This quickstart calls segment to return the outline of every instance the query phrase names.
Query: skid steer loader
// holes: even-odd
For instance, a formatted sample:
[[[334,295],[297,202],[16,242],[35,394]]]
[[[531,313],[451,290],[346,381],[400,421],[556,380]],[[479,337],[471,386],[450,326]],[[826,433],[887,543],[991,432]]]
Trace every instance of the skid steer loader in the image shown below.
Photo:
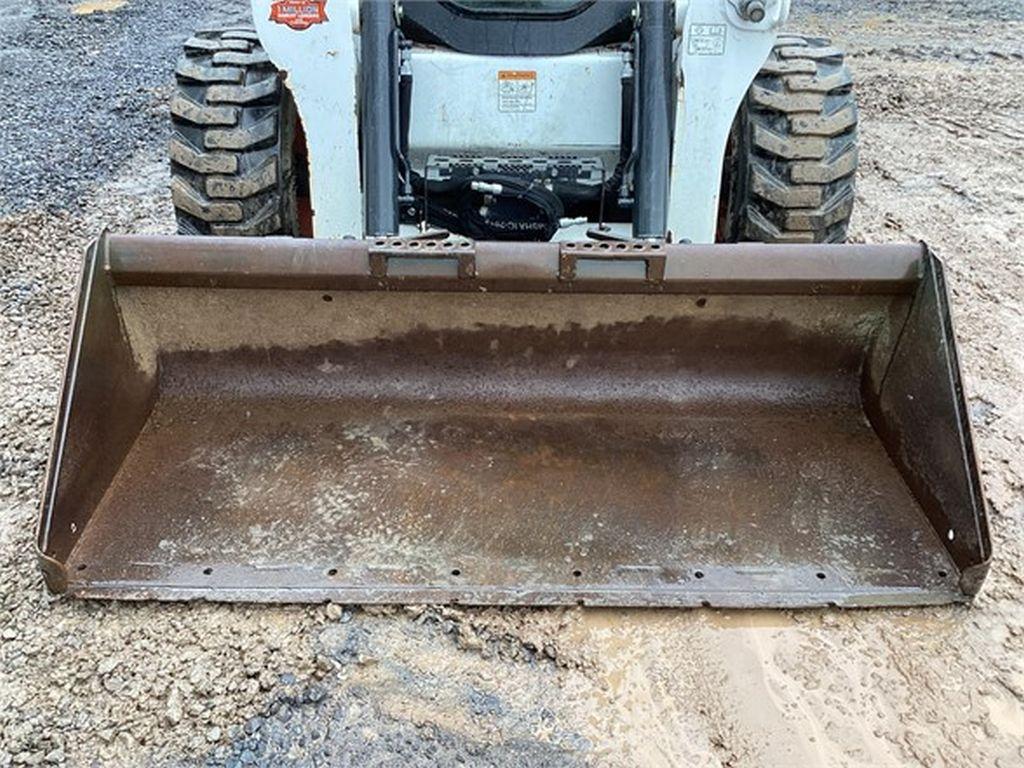
[[[346,2],[342,0],[252,0],[256,28],[205,30],[187,41],[173,101],[172,192],[182,235],[174,238],[102,235],[87,252],[39,531],[40,558],[51,589],[91,598],[686,606],[864,606],[968,601],[988,571],[990,543],[941,262],[923,245],[844,245],[857,162],[855,101],[841,53],[823,41],[783,34],[788,0]]]

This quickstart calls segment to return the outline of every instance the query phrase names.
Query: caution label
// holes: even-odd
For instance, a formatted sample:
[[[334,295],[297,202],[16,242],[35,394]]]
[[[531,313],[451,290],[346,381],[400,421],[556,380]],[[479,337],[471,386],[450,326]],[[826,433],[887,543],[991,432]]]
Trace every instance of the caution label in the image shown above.
[[[498,74],[499,111],[511,113],[535,112],[537,104],[537,72],[526,70],[500,70]]]

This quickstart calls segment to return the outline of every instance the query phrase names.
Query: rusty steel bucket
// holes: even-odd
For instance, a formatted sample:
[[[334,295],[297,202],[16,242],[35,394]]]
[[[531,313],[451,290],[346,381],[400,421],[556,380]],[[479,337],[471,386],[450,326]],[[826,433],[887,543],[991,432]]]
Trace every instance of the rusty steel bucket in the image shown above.
[[[700,246],[621,243],[515,244],[401,240],[331,241],[103,236],[88,251],[39,531],[40,558],[51,590],[91,598],[639,606],[847,606],[929,604],[970,600],[985,576],[991,549],[940,262],[922,246]]]

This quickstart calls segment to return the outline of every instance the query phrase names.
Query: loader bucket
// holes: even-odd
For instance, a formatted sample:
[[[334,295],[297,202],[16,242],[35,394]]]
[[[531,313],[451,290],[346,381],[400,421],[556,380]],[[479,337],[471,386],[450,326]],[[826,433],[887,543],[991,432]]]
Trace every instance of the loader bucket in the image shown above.
[[[940,262],[922,246],[684,246],[631,243],[509,243],[128,237],[103,236],[87,254],[37,544],[52,590],[90,598],[637,606],[844,606],[930,604],[970,600],[983,581],[991,549]]]

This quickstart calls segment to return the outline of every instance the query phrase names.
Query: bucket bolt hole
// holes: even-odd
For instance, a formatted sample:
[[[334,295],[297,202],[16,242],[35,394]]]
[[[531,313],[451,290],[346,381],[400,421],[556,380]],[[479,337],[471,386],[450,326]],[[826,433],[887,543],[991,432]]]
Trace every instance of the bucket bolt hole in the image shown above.
[[[209,576],[213,574],[213,568],[211,567],[205,567],[202,571],[204,575]]]
[[[825,580],[827,577],[825,573],[820,571],[816,573],[816,578],[820,580]]]
[[[578,579],[582,577],[582,570],[578,569],[576,569],[572,571],[572,573],[573,577]]]
[[[704,572],[700,570],[696,570],[694,573],[694,577],[697,579],[703,579],[705,576]]]
[[[453,568],[451,571],[451,575],[455,577],[457,577],[461,576],[461,569],[457,568]]]

